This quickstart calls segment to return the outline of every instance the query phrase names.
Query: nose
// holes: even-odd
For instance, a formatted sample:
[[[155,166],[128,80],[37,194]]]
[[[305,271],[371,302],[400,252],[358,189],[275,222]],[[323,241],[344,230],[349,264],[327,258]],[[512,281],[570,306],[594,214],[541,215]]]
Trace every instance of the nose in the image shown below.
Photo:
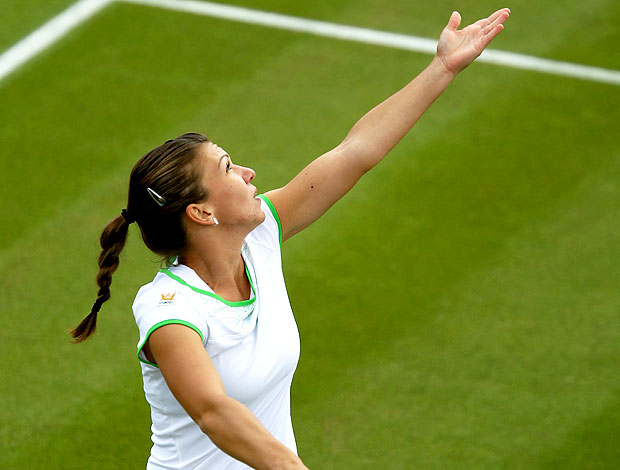
[[[250,168],[239,166],[237,166],[242,175],[243,178],[246,183],[249,183],[254,179],[256,175],[254,170]]]

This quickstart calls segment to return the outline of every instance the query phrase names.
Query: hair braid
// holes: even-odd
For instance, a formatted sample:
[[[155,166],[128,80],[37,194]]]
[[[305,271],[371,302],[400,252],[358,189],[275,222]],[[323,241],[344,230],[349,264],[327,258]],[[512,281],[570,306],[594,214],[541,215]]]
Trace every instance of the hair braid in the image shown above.
[[[167,141],[144,155],[135,165],[130,176],[127,206],[121,211],[121,215],[110,222],[104,229],[100,237],[101,251],[98,261],[99,270],[96,279],[99,290],[91,311],[71,333],[75,343],[82,342],[96,330],[97,315],[103,303],[109,299],[112,276],[119,264],[119,256],[125,244],[130,223],[136,222],[139,227],[143,240],[148,248],[168,261],[182,253],[185,248],[187,240],[184,224],[185,209],[189,204],[206,200],[208,193],[202,182],[201,159],[201,147],[210,140],[205,135],[197,133],[187,133]],[[153,193],[157,195],[164,203],[153,197]]]
[[[75,329],[70,332],[75,342],[79,342],[83,341],[95,332],[96,327],[97,315],[103,303],[107,301],[110,297],[110,286],[112,282],[112,276],[118,267],[120,254],[126,242],[129,224],[123,217],[119,216],[111,221],[104,229],[100,238],[100,243],[102,250],[99,256],[98,261],[99,270],[96,278],[96,282],[99,287],[98,294],[90,312]]]

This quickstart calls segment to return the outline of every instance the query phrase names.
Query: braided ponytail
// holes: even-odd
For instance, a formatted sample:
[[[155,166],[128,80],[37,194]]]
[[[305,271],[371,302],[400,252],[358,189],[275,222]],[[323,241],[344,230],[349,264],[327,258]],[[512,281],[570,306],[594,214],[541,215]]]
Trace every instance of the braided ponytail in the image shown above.
[[[102,250],[99,256],[98,263],[99,269],[96,279],[99,289],[97,297],[92,307],[91,311],[71,333],[75,343],[82,342],[95,332],[96,326],[97,315],[103,303],[110,298],[110,286],[112,282],[112,275],[116,270],[119,264],[119,256],[125,244],[127,236],[129,224],[127,218],[123,215],[112,220],[104,229],[100,238],[100,243]]]
[[[74,343],[82,342],[95,332],[97,315],[103,303],[109,299],[112,276],[119,264],[119,257],[126,241],[129,225],[135,221],[138,225],[144,242],[150,250],[168,260],[177,256],[184,250],[187,240],[183,221],[186,207],[192,203],[207,200],[208,193],[202,182],[201,161],[201,147],[210,140],[204,135],[197,133],[188,133],[168,141],[145,154],[134,166],[130,177],[127,208],[104,228],[100,240],[102,250],[98,261],[99,269],[96,279],[99,290],[91,311],[71,333]]]

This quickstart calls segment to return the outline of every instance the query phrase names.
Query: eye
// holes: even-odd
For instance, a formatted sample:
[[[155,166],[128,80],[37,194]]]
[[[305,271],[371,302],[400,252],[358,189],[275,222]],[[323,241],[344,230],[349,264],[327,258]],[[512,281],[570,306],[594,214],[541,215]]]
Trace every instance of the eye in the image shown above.
[[[231,168],[231,162],[229,159],[226,164],[226,168],[225,170],[227,174]]]

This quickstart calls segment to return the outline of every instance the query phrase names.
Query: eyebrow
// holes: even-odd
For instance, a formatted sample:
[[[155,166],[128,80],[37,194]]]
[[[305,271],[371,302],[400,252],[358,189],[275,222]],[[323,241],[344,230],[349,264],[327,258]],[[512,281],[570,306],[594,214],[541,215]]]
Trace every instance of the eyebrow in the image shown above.
[[[220,159],[218,163],[218,169],[220,165],[222,160],[227,157],[230,158],[228,154],[223,154],[220,158]]]

